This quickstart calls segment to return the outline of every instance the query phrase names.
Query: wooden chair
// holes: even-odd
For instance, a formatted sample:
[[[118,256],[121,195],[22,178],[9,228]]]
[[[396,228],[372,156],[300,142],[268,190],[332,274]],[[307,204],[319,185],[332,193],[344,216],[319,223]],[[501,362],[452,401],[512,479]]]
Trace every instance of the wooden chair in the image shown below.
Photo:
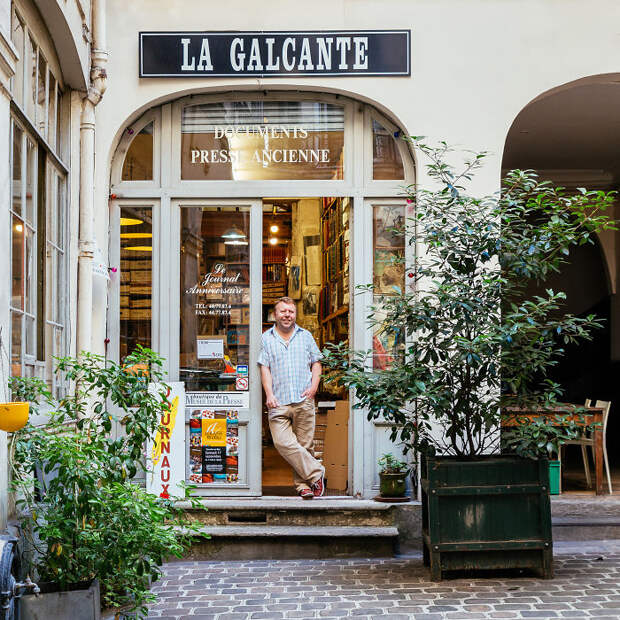
[[[605,471],[606,471],[609,493],[612,494],[612,487],[608,457],[606,443],[606,433],[607,423],[611,405],[611,401],[605,401],[597,400],[594,404],[588,398],[585,402],[586,407],[593,407],[603,409],[603,425],[602,429],[603,437],[603,452]],[[590,473],[587,451],[588,446],[591,448],[594,461],[595,455],[594,440],[590,432],[576,439],[567,441],[563,443],[560,449],[559,460],[562,461],[561,452],[561,448],[567,445],[580,445],[581,448],[585,474],[588,487],[592,487],[592,481]]]

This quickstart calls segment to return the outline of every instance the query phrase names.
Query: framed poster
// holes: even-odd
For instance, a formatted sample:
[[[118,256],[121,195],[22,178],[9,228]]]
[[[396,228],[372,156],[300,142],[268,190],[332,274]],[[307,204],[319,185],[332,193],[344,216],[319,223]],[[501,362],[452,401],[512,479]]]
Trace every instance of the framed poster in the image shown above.
[[[296,300],[301,299],[301,279],[302,275],[301,270],[301,257],[297,256],[293,256],[291,259],[289,274],[289,295],[291,298]]]

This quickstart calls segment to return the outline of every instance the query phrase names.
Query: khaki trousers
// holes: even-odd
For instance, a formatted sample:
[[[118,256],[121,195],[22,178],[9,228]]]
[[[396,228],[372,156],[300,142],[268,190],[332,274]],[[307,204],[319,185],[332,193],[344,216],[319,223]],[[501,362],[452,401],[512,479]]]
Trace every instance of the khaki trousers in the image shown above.
[[[269,410],[269,425],[274,444],[279,453],[291,466],[294,472],[294,482],[297,492],[309,488],[312,483],[317,481],[324,474],[324,468],[320,462],[314,458],[313,446],[315,425],[315,407],[313,399],[306,399],[302,402],[285,405]]]

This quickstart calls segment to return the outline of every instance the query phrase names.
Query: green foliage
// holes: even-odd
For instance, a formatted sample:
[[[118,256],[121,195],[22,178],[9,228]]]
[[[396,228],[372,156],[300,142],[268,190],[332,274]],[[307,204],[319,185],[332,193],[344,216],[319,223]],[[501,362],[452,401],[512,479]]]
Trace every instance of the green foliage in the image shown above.
[[[380,469],[380,473],[400,473],[408,471],[409,467],[408,464],[395,458],[391,453],[387,453],[378,458],[378,465]]]
[[[79,359],[65,358],[58,360],[57,369],[74,387],[59,403],[54,403],[44,384],[36,380],[17,378],[10,380],[14,397],[26,399],[38,407],[44,404],[51,408],[49,421],[41,426],[28,425],[12,437],[13,478],[22,511],[22,527],[37,552],[34,566],[41,581],[53,581],[66,589],[70,584],[97,578],[100,582],[105,606],[129,606],[143,616],[147,614],[146,603],[154,598],[149,591],[150,580],[160,576],[159,567],[167,556],[181,557],[188,542],[187,535],[179,535],[177,526],[188,526],[172,500],[159,498],[145,491],[129,480],[143,467],[144,443],[158,431],[160,417],[169,407],[166,386],[162,385],[161,358],[149,349],[139,348],[120,365],[93,354],[83,353]],[[35,466],[45,473],[33,481],[32,473]],[[118,423],[121,432],[111,433],[113,421]],[[160,384],[153,390],[152,383]]]
[[[509,171],[499,194],[477,197],[469,189],[486,153],[473,154],[459,173],[446,159],[454,156],[445,142],[434,148],[410,137],[417,149],[430,161],[427,168],[433,190],[413,185],[407,189],[409,203],[415,203],[415,216],[407,225],[407,235],[416,248],[416,265],[406,272],[406,288],[397,294],[379,297],[372,309],[371,324],[395,336],[405,331],[407,342],[400,357],[386,370],[372,370],[372,351],[348,351],[343,345],[330,347],[324,363],[332,370],[332,379],[355,389],[359,407],[367,408],[369,419],[382,418],[393,423],[391,439],[427,454],[475,455],[499,450],[500,411],[508,406],[553,408],[562,390],[547,377],[549,371],[563,354],[565,345],[591,338],[591,330],[602,325],[594,316],[576,317],[562,311],[565,294],[548,289],[543,295],[527,296],[528,283],[542,284],[551,273],[559,272],[573,246],[594,242],[595,233],[616,227],[603,211],[614,203],[614,193],[580,190],[572,194],[539,179],[533,171]],[[523,438],[510,444],[518,453],[530,456],[546,450],[546,443],[533,451]],[[548,434],[553,437],[558,429],[548,420]]]

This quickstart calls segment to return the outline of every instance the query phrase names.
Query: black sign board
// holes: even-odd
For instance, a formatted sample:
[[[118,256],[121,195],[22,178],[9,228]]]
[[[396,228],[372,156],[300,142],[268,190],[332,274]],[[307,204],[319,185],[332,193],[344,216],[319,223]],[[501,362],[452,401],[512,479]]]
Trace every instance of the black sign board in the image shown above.
[[[254,32],[140,32],[139,37],[140,63],[140,77],[273,77],[296,76],[410,76],[410,30],[366,31]]]

